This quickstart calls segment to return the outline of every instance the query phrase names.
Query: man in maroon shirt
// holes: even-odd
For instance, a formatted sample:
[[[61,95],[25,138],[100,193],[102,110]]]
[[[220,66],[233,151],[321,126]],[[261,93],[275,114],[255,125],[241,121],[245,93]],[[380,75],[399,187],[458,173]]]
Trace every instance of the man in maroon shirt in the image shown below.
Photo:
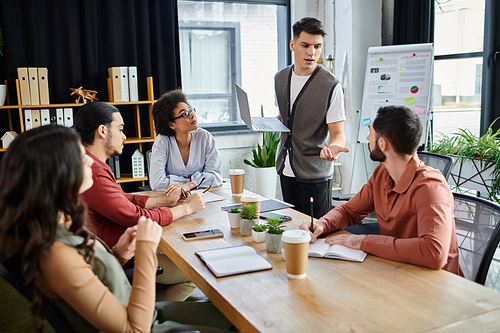
[[[76,114],[74,121],[74,127],[80,134],[87,153],[94,161],[92,168],[93,186],[81,195],[88,208],[89,219],[87,227],[110,247],[114,246],[126,229],[136,225],[140,217],[144,216],[158,222],[161,226],[165,226],[184,216],[197,213],[205,208],[205,203],[201,194],[193,194],[185,200],[181,199],[180,189],[168,196],[156,197],[129,194],[125,193],[117,183],[113,173],[105,162],[108,158],[118,156],[122,153],[126,137],[123,132],[124,125],[122,117],[117,108],[104,102],[92,102],[81,107]],[[183,300],[191,294],[195,287],[183,273],[164,255],[158,255],[159,264],[164,268],[164,273],[157,277],[157,283],[173,284],[157,297],[157,300]]]
[[[332,245],[339,244],[366,252],[386,259],[428,267],[434,269],[443,269],[464,276],[458,262],[458,250],[454,218],[454,199],[447,183],[440,171],[423,164],[416,153],[422,134],[422,125],[418,115],[410,109],[402,106],[387,106],[379,109],[376,117],[370,126],[370,132],[368,136],[370,155],[372,160],[381,162],[377,167],[369,180],[357,194],[345,204],[334,209],[322,217],[314,224],[313,241],[320,235],[358,224],[365,217],[375,211],[380,227],[380,235],[356,235],[350,234],[327,237],[325,241]],[[309,230],[310,222],[304,222],[300,228]]]

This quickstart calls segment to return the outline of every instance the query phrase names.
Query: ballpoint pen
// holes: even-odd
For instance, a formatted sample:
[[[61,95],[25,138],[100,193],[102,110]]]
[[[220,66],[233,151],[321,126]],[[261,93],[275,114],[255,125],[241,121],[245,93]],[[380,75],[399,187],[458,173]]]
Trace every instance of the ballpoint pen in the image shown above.
[[[313,219],[313,197],[310,197],[310,207],[311,219],[311,223],[310,230],[312,234],[314,232]]]

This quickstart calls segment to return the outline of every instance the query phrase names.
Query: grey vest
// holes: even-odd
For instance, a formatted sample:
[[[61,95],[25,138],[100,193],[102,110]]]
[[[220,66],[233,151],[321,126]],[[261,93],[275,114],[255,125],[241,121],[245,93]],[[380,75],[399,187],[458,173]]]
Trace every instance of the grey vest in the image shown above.
[[[92,270],[98,277],[118,299],[123,304],[127,307],[131,291],[131,286],[118,260],[109,252],[97,246],[94,247],[95,255],[93,261],[91,262]],[[60,309],[76,331],[81,332],[99,332],[96,328],[89,323],[82,317],[70,306],[63,300],[50,299],[46,297],[46,299]],[[75,235],[68,231],[64,225],[59,225],[55,240],[60,241],[74,247],[82,243],[83,238]],[[82,256],[84,256],[84,250],[77,249]]]
[[[326,115],[334,89],[339,81],[327,69],[319,64],[315,70],[298,94],[294,104],[290,107],[290,88],[293,66],[286,67],[275,75],[275,89],[281,117],[284,124],[290,129],[289,133],[281,133],[280,146],[276,163],[276,171],[282,176],[285,158],[288,153],[292,170],[298,182],[324,182],[331,178],[333,172],[332,163],[320,158],[320,152],[322,148],[327,146],[329,142],[329,131],[326,122]]]

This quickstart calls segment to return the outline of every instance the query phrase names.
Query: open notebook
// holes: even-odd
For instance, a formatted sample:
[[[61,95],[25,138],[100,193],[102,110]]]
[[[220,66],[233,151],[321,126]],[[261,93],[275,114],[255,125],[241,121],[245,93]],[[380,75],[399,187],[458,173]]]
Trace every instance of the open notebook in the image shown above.
[[[272,267],[270,263],[262,257],[251,247],[243,245],[202,251],[194,252],[203,261],[216,277],[221,277],[257,271],[272,269]]]
[[[321,238],[310,244],[308,252],[310,257],[321,257],[333,259],[338,259],[352,261],[362,262],[365,260],[367,253],[363,251],[349,248],[345,246],[336,244],[334,245],[330,245],[326,243],[324,238]]]

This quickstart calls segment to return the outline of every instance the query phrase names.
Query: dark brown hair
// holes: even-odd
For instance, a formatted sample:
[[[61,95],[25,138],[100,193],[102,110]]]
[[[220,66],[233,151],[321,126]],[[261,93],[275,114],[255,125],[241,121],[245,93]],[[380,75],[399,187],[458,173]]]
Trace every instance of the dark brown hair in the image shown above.
[[[309,17],[305,17],[294,23],[293,28],[292,26],[293,32],[293,37],[294,39],[298,38],[303,31],[310,34],[315,35],[322,35],[324,38],[327,34],[323,25],[321,21],[315,18]]]
[[[186,95],[182,91],[181,89],[177,89],[168,92],[162,95],[158,101],[154,104],[152,112],[154,120],[155,128],[157,133],[167,136],[175,136],[174,130],[169,127],[169,123],[171,119],[175,117],[173,111],[177,106],[181,102],[188,104]]]
[[[83,170],[79,136],[74,129],[53,125],[47,125],[30,130],[19,135],[11,144],[1,160],[0,169],[0,262],[16,263],[13,271],[23,275],[26,289],[34,296],[31,306],[32,315],[41,315],[43,326],[44,318],[40,311],[42,295],[35,284],[40,275],[39,257],[48,252],[54,242],[60,213],[73,222],[68,229],[75,234],[83,237],[84,241],[77,247],[84,250],[91,260],[93,256],[93,242],[89,243],[94,237],[83,228],[87,214],[86,207],[79,197],[79,192],[83,179]]]
[[[396,153],[401,154],[413,155],[418,148],[422,134],[422,124],[417,113],[407,107],[401,106],[387,106],[379,108],[374,122],[373,120],[373,128],[379,137],[384,137],[390,142]]]

